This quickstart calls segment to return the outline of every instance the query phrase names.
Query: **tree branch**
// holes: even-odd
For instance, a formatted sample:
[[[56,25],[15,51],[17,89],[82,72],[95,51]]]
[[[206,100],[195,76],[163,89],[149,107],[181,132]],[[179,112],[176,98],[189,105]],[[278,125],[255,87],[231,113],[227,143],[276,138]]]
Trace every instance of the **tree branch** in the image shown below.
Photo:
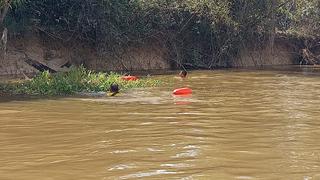
[[[5,18],[10,7],[10,4],[12,0],[5,0],[5,1],[1,10],[0,19],[0,25],[3,25],[3,22]]]

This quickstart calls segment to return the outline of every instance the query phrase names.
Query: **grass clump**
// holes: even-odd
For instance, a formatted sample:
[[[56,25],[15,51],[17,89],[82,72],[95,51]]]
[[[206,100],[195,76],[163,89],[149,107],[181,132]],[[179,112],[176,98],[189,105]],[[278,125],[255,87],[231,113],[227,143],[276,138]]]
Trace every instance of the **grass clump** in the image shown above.
[[[12,94],[35,95],[53,96],[54,95],[70,95],[74,94],[78,92],[96,92],[107,91],[112,83],[117,83],[120,87],[121,90],[131,88],[148,87],[152,87],[160,85],[160,81],[147,78],[134,81],[125,81],[121,79],[121,75],[112,72],[108,74],[99,72],[95,72],[88,70],[83,67],[79,67],[77,68],[72,68],[69,72],[63,73],[62,72],[58,73],[52,74],[47,71],[41,73],[30,80],[26,81],[18,82],[7,84],[3,84],[0,86],[0,90],[7,93]]]

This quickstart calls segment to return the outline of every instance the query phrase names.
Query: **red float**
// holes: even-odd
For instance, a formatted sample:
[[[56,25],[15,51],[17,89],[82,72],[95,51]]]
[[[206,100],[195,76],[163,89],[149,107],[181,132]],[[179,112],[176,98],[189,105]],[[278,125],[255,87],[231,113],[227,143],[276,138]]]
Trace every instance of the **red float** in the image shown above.
[[[124,76],[120,79],[128,81],[134,81],[138,80],[138,77],[134,76]]]
[[[177,88],[179,89],[175,89],[173,92],[174,95],[187,95],[192,94],[192,89],[188,88]]]

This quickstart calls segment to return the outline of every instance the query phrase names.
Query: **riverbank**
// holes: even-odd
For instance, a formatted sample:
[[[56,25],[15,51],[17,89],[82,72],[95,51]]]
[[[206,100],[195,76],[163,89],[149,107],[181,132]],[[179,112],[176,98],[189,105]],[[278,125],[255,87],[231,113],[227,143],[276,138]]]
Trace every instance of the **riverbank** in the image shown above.
[[[22,3],[13,3],[11,7],[9,3],[0,8],[8,8],[9,11],[5,11],[2,32],[3,42],[0,40],[0,75],[18,75],[38,73],[44,68],[59,72],[67,71],[71,65],[78,66],[83,65],[90,70],[101,71],[121,71],[123,72],[160,69],[164,70],[181,69],[207,69],[277,65],[320,64],[319,28],[318,19],[319,4],[315,2],[298,5],[296,1],[283,3],[279,1],[271,2],[251,2],[221,1],[213,3],[209,2],[187,1],[189,2],[172,1],[164,3],[160,1],[118,1],[106,3],[102,1],[93,0],[80,4],[76,1],[51,3],[46,1],[26,1]],[[284,7],[291,11],[282,11]],[[246,16],[242,12],[247,12]]]
[[[173,49],[164,41],[155,38],[146,40],[147,42],[127,45],[119,55],[117,51],[100,52],[97,48],[86,43],[71,41],[67,43],[60,40],[50,38],[38,32],[30,32],[25,36],[20,38],[12,37],[9,39],[7,52],[4,59],[0,62],[0,76],[13,77],[11,76],[22,77],[26,74],[36,74],[40,72],[29,62],[37,62],[55,71],[61,72],[68,71],[70,65],[77,66],[82,65],[91,70],[98,71],[131,72],[138,71],[165,71],[184,68],[191,69],[241,68],[244,67],[258,67],[284,65],[318,64],[317,58],[320,54],[320,48],[317,44],[318,41],[286,34],[277,34],[274,42],[272,46],[267,41],[259,41],[253,40],[238,47],[230,57],[218,61],[212,57],[219,54],[205,55],[195,51],[191,46],[196,46],[199,51],[208,47],[195,42],[185,49]],[[303,43],[307,40],[307,46]],[[159,39],[165,39],[168,37],[163,37]],[[194,53],[191,58],[190,53]],[[195,56],[197,52],[199,56]]]

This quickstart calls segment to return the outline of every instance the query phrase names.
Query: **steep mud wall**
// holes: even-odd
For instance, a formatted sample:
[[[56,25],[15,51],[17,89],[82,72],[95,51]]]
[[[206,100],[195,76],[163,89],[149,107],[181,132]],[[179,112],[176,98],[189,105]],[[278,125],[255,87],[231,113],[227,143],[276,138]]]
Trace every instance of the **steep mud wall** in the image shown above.
[[[103,54],[95,53],[94,57],[88,58],[91,60],[84,61],[85,66],[90,69],[101,71],[107,70],[122,71],[132,71],[155,70],[159,70],[170,69],[169,56],[168,49],[160,43],[156,42],[150,42],[130,47],[124,49],[122,53],[112,54]]]
[[[160,44],[156,42],[151,42],[126,48],[121,54],[116,55],[112,55],[105,53],[98,53],[97,50],[87,45],[75,42],[62,43],[62,41],[58,39],[43,38],[36,33],[30,33],[21,38],[11,38],[8,42],[7,52],[4,59],[0,60],[0,75],[12,75],[31,74],[39,71],[25,62],[26,59],[32,59],[58,71],[66,71],[67,67],[61,67],[68,62],[74,65],[84,64],[87,68],[100,71],[118,71],[147,70],[170,69],[170,64],[168,61],[168,50]]]
[[[24,61],[27,59],[31,59],[53,68],[59,71],[66,71],[67,67],[61,67],[68,62],[75,65],[84,64],[87,68],[100,71],[122,71],[157,70],[172,69],[172,57],[170,57],[171,50],[164,46],[165,43],[157,41],[152,41],[141,44],[128,47],[116,55],[114,54],[102,53],[84,43],[70,42],[66,43],[59,39],[45,37],[41,36],[37,33],[30,33],[21,38],[10,38],[8,42],[8,49],[4,59],[0,60],[0,75],[18,75],[34,73],[38,71]],[[290,40],[280,39],[276,39],[273,49],[266,45],[258,46],[252,45],[247,45],[243,47],[235,58],[231,59],[224,63],[231,67],[249,67],[271,65],[287,65],[298,64],[301,56],[299,51]]]
[[[281,65],[288,65],[299,64],[300,53],[293,42],[289,40],[279,39],[277,39],[274,44],[273,48],[268,45],[270,44],[267,44],[262,46],[248,45],[243,47],[240,51],[237,57],[232,60],[230,66],[233,67],[253,67],[258,66]]]

